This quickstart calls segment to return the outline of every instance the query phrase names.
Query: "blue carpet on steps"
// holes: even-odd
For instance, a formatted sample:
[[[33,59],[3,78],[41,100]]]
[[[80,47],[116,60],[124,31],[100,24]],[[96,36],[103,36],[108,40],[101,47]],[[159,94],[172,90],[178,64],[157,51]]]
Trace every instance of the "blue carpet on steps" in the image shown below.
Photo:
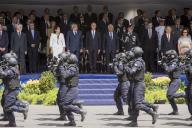
[[[80,75],[79,90],[79,99],[83,101],[85,105],[110,105],[114,104],[113,95],[113,93],[118,83],[116,76],[112,74],[82,74]],[[39,79],[40,75],[41,74],[30,74],[26,75],[22,75],[21,77],[21,81],[22,83],[26,83],[28,80],[33,79],[31,80]],[[186,83],[187,83],[187,81],[185,75],[182,75],[180,79]],[[156,77],[165,76],[164,74],[154,74],[153,77],[156,78]],[[57,85],[58,87],[58,84]]]

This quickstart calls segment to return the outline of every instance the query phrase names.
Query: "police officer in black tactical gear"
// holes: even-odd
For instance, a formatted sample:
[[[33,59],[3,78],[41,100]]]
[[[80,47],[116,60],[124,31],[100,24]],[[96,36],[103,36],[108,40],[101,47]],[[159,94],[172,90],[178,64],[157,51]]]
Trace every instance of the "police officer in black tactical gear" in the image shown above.
[[[139,114],[139,110],[145,111],[147,113],[152,116],[152,124],[155,124],[158,117],[157,113],[156,113],[154,108],[153,110],[151,105],[150,107],[145,100],[144,98],[145,92],[145,84],[144,80],[145,68],[145,63],[143,59],[142,58],[143,51],[142,48],[138,47],[135,47],[130,50],[134,53],[135,57],[135,59],[131,67],[125,66],[125,69],[128,74],[128,75],[132,76],[132,80],[133,84],[131,90],[132,90],[131,99],[131,106],[132,104],[131,111],[132,109],[131,118],[132,118],[131,123],[127,124],[129,125],[127,126],[136,127],[138,126],[137,121],[138,116]]]
[[[67,60],[67,65],[63,64],[62,63],[63,60],[61,59],[58,66],[57,72],[59,73],[60,81],[63,81],[63,84],[66,85],[62,87],[61,91],[62,92],[60,93],[65,94],[60,98],[59,105],[62,105],[64,112],[67,116],[69,121],[69,123],[63,125],[68,126],[76,126],[76,125],[73,113],[80,114],[81,116],[81,121],[84,121],[86,113],[86,112],[81,109],[81,108],[74,105],[74,101],[76,101],[78,96],[78,89],[79,75],[78,60],[75,54],[70,54],[69,58]]]
[[[170,103],[173,110],[174,111],[168,114],[171,115],[176,115],[180,114],[178,112],[178,108],[175,102],[175,98],[185,97],[185,94],[183,93],[175,93],[178,91],[181,80],[180,81],[180,76],[182,72],[182,69],[180,64],[179,61],[177,53],[175,50],[168,50],[165,54],[164,61],[160,61],[159,64],[161,64],[163,68],[169,76],[169,77],[171,80],[169,84],[167,92],[167,96],[169,103]]]
[[[114,115],[124,115],[123,106],[121,99],[122,97],[123,102],[127,103],[127,97],[130,84],[128,80],[127,75],[123,68],[123,64],[125,63],[126,59],[126,54],[124,53],[120,53],[118,54],[117,54],[115,59],[114,60],[113,65],[113,69],[115,73],[117,76],[119,84],[118,85],[115,91],[114,92],[114,99],[116,103],[116,106],[118,110]]]
[[[184,62],[185,66],[184,70],[185,68],[185,72],[188,82],[189,82],[185,90],[186,97],[186,101],[188,108],[189,111],[191,115],[191,117],[190,117],[187,119],[186,120],[190,121],[192,120],[192,50],[188,50],[185,55],[186,56]]]
[[[17,58],[17,55],[14,53],[7,53],[2,56],[2,61],[0,62],[1,64],[0,65],[3,69],[7,68],[7,60],[12,57]],[[1,121],[8,121],[8,119],[4,110],[3,111],[3,115],[2,113],[3,118],[1,119],[0,120]],[[4,95],[5,91],[5,88],[2,95],[1,104],[2,108],[3,108],[5,99]],[[2,84],[3,86],[3,83]]]
[[[63,66],[65,69],[67,65],[67,61],[70,55],[70,53],[68,52],[63,52],[65,53],[61,53],[59,56],[60,61],[58,62],[56,63],[58,63],[57,67],[50,67],[52,68],[51,71],[53,71],[53,72],[57,78],[60,85],[59,88],[57,96],[57,103],[59,108],[60,116],[60,117],[55,120],[59,120],[57,121],[62,120],[66,121],[67,120],[65,111],[64,110],[64,109],[60,103],[62,100],[62,98],[64,98],[66,92],[67,91],[63,89],[66,83],[65,84],[65,80],[61,75],[61,74],[59,70],[59,67],[62,66]]]
[[[8,118],[9,122],[10,123],[4,126],[7,127],[16,127],[16,125],[14,113],[15,112],[23,113],[25,119],[27,118],[28,108],[28,104],[23,102],[23,101],[18,100],[17,96],[18,96],[21,87],[20,86],[19,75],[19,71],[17,59],[13,57],[6,59],[7,64],[8,64],[6,68],[4,68],[0,67],[0,77],[3,81],[4,87],[5,85],[4,99],[3,108]]]

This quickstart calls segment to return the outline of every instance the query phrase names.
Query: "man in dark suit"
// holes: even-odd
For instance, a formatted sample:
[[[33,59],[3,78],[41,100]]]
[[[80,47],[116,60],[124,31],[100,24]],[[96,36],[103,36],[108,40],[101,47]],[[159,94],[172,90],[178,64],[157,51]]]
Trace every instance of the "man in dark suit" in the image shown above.
[[[92,11],[92,7],[93,6],[89,5],[87,7],[87,12],[85,14],[85,22],[86,22],[88,26],[90,26],[92,22],[98,23],[97,22],[97,14],[93,12]]]
[[[117,35],[114,31],[114,28],[112,24],[109,24],[108,27],[108,32],[104,34],[103,45],[104,45],[103,49],[105,50],[106,56],[106,60],[107,68],[109,69],[108,65],[110,64],[108,63],[111,63],[113,59],[114,58],[116,53],[118,52],[119,48],[119,39]]]
[[[91,30],[86,33],[86,49],[88,50],[89,56],[89,60],[91,71],[91,72],[95,73],[93,72],[96,72],[96,63],[98,51],[101,50],[101,38],[100,31],[99,33],[96,29],[96,24],[94,21],[91,25]]]
[[[165,29],[165,33],[163,35],[161,39],[161,50],[162,54],[165,54],[166,51],[171,50],[176,50],[176,46],[177,48],[176,44],[175,37],[173,33],[172,32],[172,28],[169,26],[168,25]]]
[[[78,6],[74,6],[73,8],[73,12],[70,16],[70,22],[72,23],[76,23],[77,25],[80,21],[80,15]]]
[[[39,46],[40,38],[38,31],[35,30],[35,26],[34,23],[30,23],[30,31],[27,32],[27,39],[28,49],[29,67],[29,71],[30,73],[34,73],[37,72],[37,68],[38,54],[38,50]]]
[[[54,18],[57,25],[59,25],[61,20],[63,19],[63,14],[64,14],[62,9],[61,8],[57,10],[57,16]]]
[[[171,26],[175,25],[175,21],[178,17],[179,18],[176,14],[176,9],[172,8],[174,9],[172,9],[168,11],[168,16],[164,19],[166,19],[165,22],[165,23],[167,26]]]
[[[67,14],[63,14],[63,16],[61,20],[60,21],[59,25],[61,29],[61,31],[64,35],[66,39],[67,36],[67,33],[70,29],[70,25],[69,20]]]
[[[161,18],[161,15],[160,10],[156,10],[155,13],[155,15],[156,16],[152,17],[152,22],[154,27],[155,27],[159,26],[159,22]]]
[[[16,16],[13,16],[12,19],[12,23],[7,26],[7,30],[9,39],[10,42],[11,40],[11,36],[12,32],[15,32],[16,31],[15,27],[18,22],[18,20]]]
[[[16,32],[13,32],[11,38],[11,51],[15,52],[18,57],[18,61],[20,68],[20,70],[21,74],[25,74],[26,72],[26,65],[25,56],[27,53],[27,39],[26,34],[22,32],[22,24],[17,24],[16,27]]]
[[[2,60],[2,56],[8,51],[8,47],[9,41],[7,32],[3,31],[3,27],[1,23],[0,26],[0,60]]]
[[[180,18],[178,18],[175,20],[175,24],[176,25],[172,26],[172,32],[173,32],[175,37],[175,41],[179,41],[178,40],[181,35],[181,32],[183,28],[183,26],[181,24]]]
[[[108,7],[106,6],[103,7],[103,11],[104,12],[100,13],[99,18],[99,20],[102,20],[104,15],[106,15],[108,17],[108,21],[109,23],[113,23],[113,14],[109,12]]]
[[[156,52],[157,54],[158,42],[158,38],[157,33],[153,27],[152,22],[149,22],[148,26],[145,30],[143,34],[143,41],[144,45],[143,43],[144,50],[143,48],[144,52],[144,58],[146,65],[147,71],[154,72],[156,71],[156,66],[155,62],[157,58],[156,56],[157,56]]]
[[[118,21],[121,20],[124,22],[122,23],[124,27],[125,25],[126,29],[129,25],[129,21],[126,19],[125,18],[124,13],[123,12],[119,12],[118,17],[115,22],[115,26],[119,25],[118,24]]]
[[[41,43],[41,47],[42,51],[46,46],[47,44],[48,34],[48,28],[50,27],[50,23],[49,16],[48,14],[45,14],[40,24],[40,29]]]
[[[190,22],[192,19],[192,9],[186,8],[184,8],[184,15],[181,16],[181,25],[185,26],[183,27],[188,27]]]
[[[105,34],[108,30],[108,25],[109,23],[107,15],[108,14],[104,14],[102,20],[100,20],[98,26],[99,24],[99,30],[101,33],[101,38],[103,39],[104,32]]]
[[[80,22],[78,26],[79,26],[79,30],[81,30],[82,34],[83,43],[83,47],[85,47],[85,40],[86,32],[88,31],[88,27],[89,27],[87,23],[85,22],[84,15],[81,14],[80,17]]]
[[[67,45],[67,49],[71,51],[69,52],[76,54],[76,55],[78,58],[79,60],[80,51],[82,51],[83,43],[82,37],[82,33],[79,29],[78,31],[78,25],[74,23],[74,24],[71,25],[71,31],[68,31],[66,41]]]
[[[32,22],[31,19],[27,19],[26,26],[23,27],[22,32],[26,33],[30,31],[30,23]]]

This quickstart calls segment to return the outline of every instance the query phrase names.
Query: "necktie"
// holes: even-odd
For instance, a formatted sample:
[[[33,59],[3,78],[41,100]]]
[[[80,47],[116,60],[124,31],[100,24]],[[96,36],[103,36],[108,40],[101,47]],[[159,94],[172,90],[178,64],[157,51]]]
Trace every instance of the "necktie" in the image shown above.
[[[95,31],[93,29],[92,34],[93,40],[95,36]]]
[[[114,33],[110,32],[110,37],[112,41],[113,39],[113,34]]]
[[[34,31],[32,31],[32,36],[34,40]]]
[[[170,34],[167,34],[168,38],[168,42],[170,42]]]
[[[150,29],[148,31],[149,37],[151,40],[152,34],[152,30]]]

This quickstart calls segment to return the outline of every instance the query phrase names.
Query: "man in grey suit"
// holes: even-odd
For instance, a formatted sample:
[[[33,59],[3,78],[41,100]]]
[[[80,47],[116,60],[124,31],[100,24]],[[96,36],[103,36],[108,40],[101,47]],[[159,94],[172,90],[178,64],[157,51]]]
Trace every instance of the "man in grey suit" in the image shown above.
[[[86,33],[86,49],[88,50],[89,56],[89,65],[90,63],[91,72],[95,73],[96,71],[96,64],[98,51],[101,49],[101,37],[100,32],[97,31],[96,28],[97,27],[95,22],[94,22],[92,23],[91,24],[91,30]]]
[[[75,54],[78,58],[79,60],[80,50],[82,51],[83,43],[82,37],[82,33],[79,29],[78,31],[78,25],[75,23],[71,25],[71,31],[68,31],[67,36],[66,42],[67,46],[67,48],[70,52]]]
[[[18,57],[19,67],[20,65],[20,70],[21,74],[25,74],[26,72],[26,67],[25,56],[27,53],[27,41],[26,34],[22,32],[22,26],[23,28],[22,24],[17,24],[16,27],[16,32],[13,32],[11,36],[11,51],[15,52]]]
[[[109,63],[112,62],[113,58],[114,58],[116,53],[118,52],[119,48],[119,39],[117,35],[114,31],[114,28],[112,24],[109,24],[108,27],[108,32],[104,34],[103,43],[104,46],[103,47],[104,51],[105,49],[106,57],[106,61],[107,67]],[[106,68],[109,69],[109,68],[110,67]]]

